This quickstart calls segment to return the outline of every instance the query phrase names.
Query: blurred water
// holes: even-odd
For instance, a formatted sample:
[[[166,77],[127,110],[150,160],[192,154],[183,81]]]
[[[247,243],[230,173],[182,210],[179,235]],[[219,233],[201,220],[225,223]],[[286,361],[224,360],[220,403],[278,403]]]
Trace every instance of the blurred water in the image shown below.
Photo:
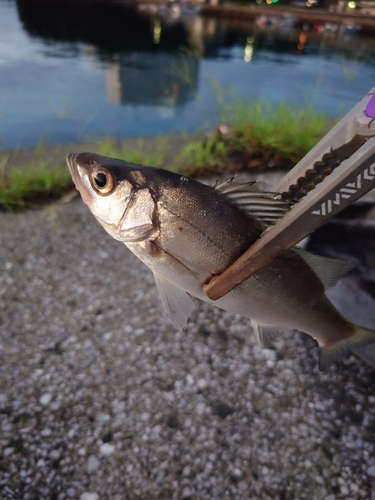
[[[151,136],[179,131],[190,132],[217,123],[220,108],[215,90],[217,85],[227,93],[232,89],[242,96],[253,99],[265,98],[274,102],[309,103],[333,116],[343,109],[350,109],[375,83],[375,43],[374,39],[326,33],[318,34],[311,31],[263,29],[253,24],[238,26],[196,16],[179,19],[147,18],[118,5],[114,7],[83,2],[35,0],[0,0],[0,139],[2,148],[33,147],[42,139],[47,144],[72,142],[105,136],[120,137]]]

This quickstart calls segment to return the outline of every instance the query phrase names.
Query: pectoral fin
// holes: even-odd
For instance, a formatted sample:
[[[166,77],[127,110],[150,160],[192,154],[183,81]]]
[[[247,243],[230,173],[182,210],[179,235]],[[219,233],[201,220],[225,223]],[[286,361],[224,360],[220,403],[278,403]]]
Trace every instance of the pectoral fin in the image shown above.
[[[188,318],[189,318],[194,308],[194,302],[188,294],[167,280],[159,274],[154,272],[154,277],[158,292],[166,310],[170,317],[172,323],[177,329],[181,330],[186,327]]]
[[[251,325],[257,340],[262,347],[266,347],[279,337],[281,334],[285,333],[285,329],[281,327],[277,327],[272,325],[261,324],[251,319]]]

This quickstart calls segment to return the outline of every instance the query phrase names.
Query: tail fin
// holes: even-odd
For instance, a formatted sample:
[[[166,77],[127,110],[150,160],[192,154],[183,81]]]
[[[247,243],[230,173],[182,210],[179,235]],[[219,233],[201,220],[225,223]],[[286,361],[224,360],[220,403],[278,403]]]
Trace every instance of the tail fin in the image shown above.
[[[322,348],[320,356],[319,367],[322,369],[326,368],[330,363],[336,360],[346,352],[349,350],[362,359],[375,369],[375,331],[354,325],[353,326],[356,332],[352,337],[348,338],[333,346],[328,348]]]

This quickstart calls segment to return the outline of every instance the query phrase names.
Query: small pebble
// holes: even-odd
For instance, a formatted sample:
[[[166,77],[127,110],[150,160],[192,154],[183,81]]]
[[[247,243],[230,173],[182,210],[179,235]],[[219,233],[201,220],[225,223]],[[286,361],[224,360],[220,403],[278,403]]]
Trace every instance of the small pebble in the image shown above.
[[[342,495],[347,495],[349,494],[349,490],[347,486],[346,485],[342,485],[340,488],[340,491]]]
[[[42,406],[46,406],[51,402],[52,398],[53,397],[51,393],[45,393],[39,398],[39,402]]]
[[[97,493],[85,492],[80,495],[80,500],[99,500],[99,495]]]
[[[191,494],[191,490],[188,486],[184,487],[182,494],[182,498],[185,499],[190,497],[192,493]]]
[[[93,472],[99,469],[100,465],[100,461],[95,455],[91,455],[88,459],[87,464],[87,468],[88,472]]]
[[[99,447],[100,454],[105,456],[110,455],[116,450],[115,446],[109,443],[104,443]]]
[[[201,390],[205,389],[208,385],[208,383],[206,379],[202,378],[197,381],[197,385],[198,389],[202,389]]]
[[[244,481],[240,481],[238,484],[238,489],[239,487],[240,491],[246,491],[248,488],[248,484]]]

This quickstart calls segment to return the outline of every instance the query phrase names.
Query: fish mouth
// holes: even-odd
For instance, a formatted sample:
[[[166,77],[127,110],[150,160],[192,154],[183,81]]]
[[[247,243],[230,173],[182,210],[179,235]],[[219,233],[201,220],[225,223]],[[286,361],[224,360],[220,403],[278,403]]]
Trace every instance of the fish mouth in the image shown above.
[[[66,157],[67,164],[69,169],[72,176],[74,176],[75,173],[77,168],[77,164],[75,158],[76,160],[77,153],[69,153]]]
[[[77,190],[81,190],[79,188],[80,184],[80,176],[78,170],[78,164],[76,160],[78,153],[69,153],[66,157],[67,164],[74,183],[76,187]]]
[[[95,197],[95,193],[94,193],[89,179],[90,175],[91,169],[85,165],[85,161],[81,162],[82,158],[78,158],[83,154],[79,153],[71,153],[66,156],[67,164],[74,183],[76,188],[80,193],[83,201],[86,205],[91,206]]]

